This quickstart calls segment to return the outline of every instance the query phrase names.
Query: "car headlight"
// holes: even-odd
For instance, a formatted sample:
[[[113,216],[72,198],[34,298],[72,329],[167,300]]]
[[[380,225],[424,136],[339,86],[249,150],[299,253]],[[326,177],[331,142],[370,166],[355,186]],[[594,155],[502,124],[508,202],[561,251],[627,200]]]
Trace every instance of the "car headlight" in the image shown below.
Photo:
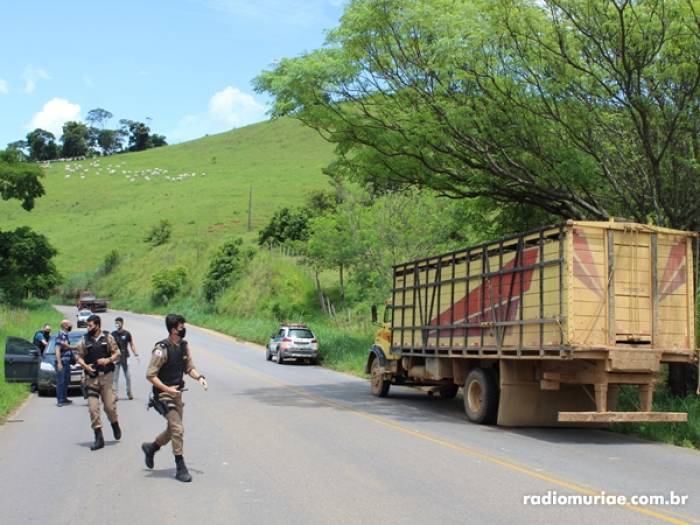
[[[40,367],[41,370],[43,371],[52,372],[55,370],[53,365],[51,363],[45,362],[41,362]]]

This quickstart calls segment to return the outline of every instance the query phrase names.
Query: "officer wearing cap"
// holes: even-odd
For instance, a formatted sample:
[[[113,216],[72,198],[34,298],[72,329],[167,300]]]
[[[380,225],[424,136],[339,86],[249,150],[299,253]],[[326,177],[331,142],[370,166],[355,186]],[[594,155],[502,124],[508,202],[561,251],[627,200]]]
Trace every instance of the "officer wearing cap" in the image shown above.
[[[182,392],[185,374],[198,381],[205,391],[208,387],[206,378],[197,371],[194,365],[188,345],[184,339],[186,332],[184,316],[175,314],[168,314],[165,321],[169,336],[155,345],[146,376],[153,386],[153,401],[157,411],[167,419],[167,428],[151,443],[142,443],[147,468],[152,469],[154,465],[154,455],[163,446],[171,441],[176,464],[176,480],[189,483],[192,479],[188,471],[183,458],[183,436],[184,430],[182,422],[183,412]]]
[[[87,328],[88,332],[81,340],[76,347],[78,355],[77,361],[84,369],[86,375],[85,384],[87,393],[89,412],[95,440],[91,447],[92,451],[104,448],[104,441],[100,411],[100,397],[104,405],[104,409],[111,424],[115,440],[119,440],[121,436],[121,431],[118,420],[113,385],[113,372],[120,355],[118,347],[112,336],[101,331],[101,318],[94,314],[87,319]]]

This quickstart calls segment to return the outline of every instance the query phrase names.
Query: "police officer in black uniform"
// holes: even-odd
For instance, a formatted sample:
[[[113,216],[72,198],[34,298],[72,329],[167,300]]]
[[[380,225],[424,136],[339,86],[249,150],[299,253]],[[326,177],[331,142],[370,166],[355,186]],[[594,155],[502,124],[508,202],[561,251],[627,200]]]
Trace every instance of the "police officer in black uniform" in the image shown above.
[[[119,360],[120,353],[114,338],[108,333],[101,332],[101,318],[93,313],[87,320],[88,333],[83,337],[76,347],[78,355],[77,361],[83,368],[86,374],[85,385],[87,393],[90,418],[95,437],[91,450],[97,450],[104,447],[104,441],[100,411],[100,397],[103,403],[105,411],[111,424],[115,440],[119,440],[121,436],[121,431],[118,420],[113,383],[114,364]]]
[[[145,464],[150,470],[154,465],[154,455],[163,446],[171,441],[176,464],[176,480],[189,483],[192,479],[188,471],[183,458],[183,436],[184,430],[182,422],[183,413],[182,390],[184,386],[184,374],[188,375],[199,382],[204,389],[208,388],[206,378],[197,371],[193,362],[188,344],[184,339],[186,332],[184,316],[169,313],[165,320],[169,337],[155,344],[146,376],[153,386],[153,397],[150,404],[167,419],[167,428],[151,443],[142,443],[142,449],[145,455]]]

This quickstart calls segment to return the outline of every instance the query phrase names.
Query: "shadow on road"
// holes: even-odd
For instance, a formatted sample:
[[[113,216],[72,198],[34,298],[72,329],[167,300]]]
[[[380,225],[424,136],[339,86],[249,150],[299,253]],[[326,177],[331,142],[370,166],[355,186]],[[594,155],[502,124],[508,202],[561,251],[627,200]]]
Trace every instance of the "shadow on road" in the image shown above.
[[[84,442],[76,444],[81,447],[88,448],[92,447],[93,441],[88,441],[90,442]],[[109,447],[117,445],[119,443],[116,441],[109,441],[105,440],[105,447]]]
[[[579,428],[514,428],[478,425],[466,421],[461,394],[455,399],[447,400],[429,396],[420,390],[403,387],[393,388],[387,399],[374,398],[369,391],[369,384],[354,382],[340,383],[293,386],[289,388],[271,387],[249,389],[236,395],[249,397],[261,403],[283,408],[288,407],[311,409],[329,407],[339,411],[352,412],[361,412],[403,423],[433,422],[448,425],[449,429],[471,434],[490,435],[494,434],[520,436],[550,443],[570,445],[650,444],[636,438],[601,429]]]
[[[159,469],[155,469],[151,470],[143,469],[143,471],[146,475],[147,478],[174,479],[176,474],[176,470],[173,466],[173,468]],[[188,471],[203,476],[204,472],[200,470],[191,468],[188,464]]]

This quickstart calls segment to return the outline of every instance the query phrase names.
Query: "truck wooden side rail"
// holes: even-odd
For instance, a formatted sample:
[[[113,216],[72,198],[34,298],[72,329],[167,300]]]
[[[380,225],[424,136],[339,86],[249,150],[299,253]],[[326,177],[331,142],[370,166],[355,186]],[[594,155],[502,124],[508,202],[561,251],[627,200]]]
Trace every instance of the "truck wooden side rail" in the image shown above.
[[[375,395],[386,395],[391,384],[426,386],[443,397],[454,397],[460,385],[464,387],[465,409],[470,420],[514,426],[627,421],[687,421],[687,414],[652,412],[653,392],[661,377],[661,363],[693,363],[697,361],[695,342],[695,280],[693,270],[698,248],[697,234],[635,223],[570,221],[565,224],[542,229],[448,253],[394,266],[392,296],[386,307],[384,324],[379,331],[367,363]],[[615,408],[620,385],[638,386],[639,412],[616,412]]]

